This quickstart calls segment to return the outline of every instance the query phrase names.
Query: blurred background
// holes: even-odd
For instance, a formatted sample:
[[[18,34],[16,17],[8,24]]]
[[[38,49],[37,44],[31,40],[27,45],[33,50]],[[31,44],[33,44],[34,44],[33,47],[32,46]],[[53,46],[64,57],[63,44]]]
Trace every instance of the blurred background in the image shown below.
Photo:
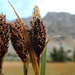
[[[75,68],[75,0],[9,0],[15,8],[19,15],[21,19],[22,19],[25,24],[30,25],[31,18],[34,6],[37,5],[39,7],[42,19],[44,20],[44,25],[45,23],[48,33],[48,38],[58,35],[60,35],[63,37],[52,39],[54,40],[50,41],[47,47],[47,66],[46,75],[75,75],[75,70],[74,72]],[[18,75],[22,75],[23,71],[22,73],[22,63],[21,61],[15,52],[12,46],[11,45],[10,43],[9,46],[10,44],[9,48],[9,52],[6,54],[4,66],[5,66],[4,71],[6,74],[6,75],[13,75],[13,74],[14,73],[14,75]],[[14,12],[8,2],[8,0],[1,0],[0,3],[0,13],[5,14],[8,21],[12,22],[17,18]],[[31,73],[30,71],[29,73],[33,75],[32,71],[31,70],[31,66],[30,68]],[[13,68],[13,71],[15,71],[11,74],[11,68]],[[17,70],[18,71],[16,74],[15,70]],[[8,66],[9,64],[9,68]],[[14,68],[15,66],[15,69]]]

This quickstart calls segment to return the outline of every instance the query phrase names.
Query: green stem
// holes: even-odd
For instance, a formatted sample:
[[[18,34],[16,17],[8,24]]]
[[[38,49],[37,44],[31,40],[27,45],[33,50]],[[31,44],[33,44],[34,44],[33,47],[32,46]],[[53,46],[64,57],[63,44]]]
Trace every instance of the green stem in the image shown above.
[[[42,55],[41,62],[41,68],[40,75],[45,75],[46,73],[46,52],[47,48],[46,48]]]

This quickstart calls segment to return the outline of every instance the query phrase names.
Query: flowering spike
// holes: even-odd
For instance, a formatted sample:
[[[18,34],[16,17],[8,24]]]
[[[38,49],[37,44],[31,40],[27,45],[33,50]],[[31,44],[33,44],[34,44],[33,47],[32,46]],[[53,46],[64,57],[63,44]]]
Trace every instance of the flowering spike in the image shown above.
[[[44,24],[43,25],[43,20],[41,19],[39,9],[37,5],[36,7],[35,5],[34,10],[31,23],[32,29],[31,33],[32,31],[32,38],[31,39],[33,44],[33,48],[35,53],[38,58],[40,58],[40,56],[44,49],[46,42],[46,28]]]

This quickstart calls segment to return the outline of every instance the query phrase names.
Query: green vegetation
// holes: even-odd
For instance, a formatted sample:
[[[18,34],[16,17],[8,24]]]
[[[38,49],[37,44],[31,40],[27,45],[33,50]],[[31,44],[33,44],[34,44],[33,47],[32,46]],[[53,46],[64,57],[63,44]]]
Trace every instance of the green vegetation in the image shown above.
[[[75,62],[75,48],[74,51],[73,56]]]
[[[46,55],[47,47],[46,49],[42,55],[41,62],[41,68],[40,75],[46,75]]]
[[[54,48],[52,53],[50,53],[50,56],[55,63],[57,60],[57,51],[55,47]]]
[[[49,54],[51,55],[50,56],[54,62],[65,62],[67,60],[67,56],[65,51],[64,50],[62,46],[61,46],[59,50],[57,50],[54,46],[53,52]]]
[[[63,62],[72,61],[70,62],[75,61],[75,48],[73,52],[70,50],[66,50],[68,51],[64,50],[64,49],[61,45],[60,49],[58,49],[54,47],[55,48],[51,51],[53,52],[50,52],[50,57],[49,55],[50,59],[53,59],[49,61],[58,62]],[[71,53],[71,56],[68,54]]]
[[[57,61],[60,62],[65,62],[67,60],[66,53],[63,48],[62,45],[58,51],[57,56]]]

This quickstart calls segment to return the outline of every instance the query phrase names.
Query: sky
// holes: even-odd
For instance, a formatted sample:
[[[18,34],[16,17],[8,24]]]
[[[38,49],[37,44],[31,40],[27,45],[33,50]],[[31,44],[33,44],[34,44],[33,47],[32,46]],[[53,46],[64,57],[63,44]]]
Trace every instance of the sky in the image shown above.
[[[42,18],[43,17],[49,12],[69,12],[67,13],[75,14],[75,0],[9,0],[12,4],[21,18],[26,18],[31,16],[33,11],[34,6],[37,5],[39,7]],[[17,18],[14,12],[8,2],[8,0],[0,0],[0,15],[1,13],[5,14],[7,19],[11,21],[12,20],[16,19]]]

